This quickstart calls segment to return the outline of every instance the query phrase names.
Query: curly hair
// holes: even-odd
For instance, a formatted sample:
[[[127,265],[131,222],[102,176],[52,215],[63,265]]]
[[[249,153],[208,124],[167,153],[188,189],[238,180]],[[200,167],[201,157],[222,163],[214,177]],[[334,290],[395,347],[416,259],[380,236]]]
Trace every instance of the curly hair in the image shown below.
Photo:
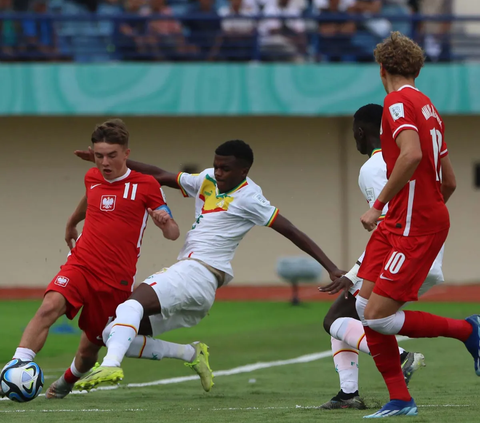
[[[374,51],[374,55],[377,63],[381,64],[386,71],[393,75],[400,75],[406,77],[412,77],[416,78],[424,64],[425,59],[424,52],[420,46],[412,40],[399,32],[392,32],[390,36],[381,43],[377,45]]]

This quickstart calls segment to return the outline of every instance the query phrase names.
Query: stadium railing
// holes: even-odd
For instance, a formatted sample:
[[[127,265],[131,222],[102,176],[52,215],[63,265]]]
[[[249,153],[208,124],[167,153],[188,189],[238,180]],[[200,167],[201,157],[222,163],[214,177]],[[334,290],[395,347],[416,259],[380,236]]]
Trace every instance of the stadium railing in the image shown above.
[[[186,14],[170,16],[160,15],[141,16],[125,14],[113,15],[82,14],[76,15],[9,13],[0,15],[0,62],[33,61],[66,61],[89,62],[128,61],[228,61],[247,62],[251,61],[316,62],[373,62],[372,52],[376,44],[393,30],[399,30],[414,39],[425,48],[428,60],[445,62],[473,60],[480,60],[480,16],[426,15],[413,14],[408,16],[331,14],[327,15],[305,14],[301,16],[205,16]],[[350,32],[338,32],[338,26],[352,22]]]

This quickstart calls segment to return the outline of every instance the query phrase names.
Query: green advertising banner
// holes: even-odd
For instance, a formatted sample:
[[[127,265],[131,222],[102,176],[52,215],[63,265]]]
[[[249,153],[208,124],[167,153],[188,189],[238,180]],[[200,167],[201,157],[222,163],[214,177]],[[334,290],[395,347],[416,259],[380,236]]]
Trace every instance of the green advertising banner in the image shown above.
[[[0,115],[157,115],[200,116],[266,115],[305,116],[330,116],[351,115],[358,107],[371,102],[382,103],[385,93],[379,78],[378,65],[340,64],[272,64],[134,64],[116,63],[91,65],[68,64],[0,64]],[[424,68],[418,81],[418,87],[431,98],[442,114],[480,114],[480,64],[453,64],[449,65],[428,65]]]

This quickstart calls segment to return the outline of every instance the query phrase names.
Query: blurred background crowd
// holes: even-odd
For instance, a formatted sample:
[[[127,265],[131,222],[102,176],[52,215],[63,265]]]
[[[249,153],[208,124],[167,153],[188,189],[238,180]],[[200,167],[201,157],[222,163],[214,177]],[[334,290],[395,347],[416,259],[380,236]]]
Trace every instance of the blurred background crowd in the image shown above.
[[[365,62],[373,61],[372,50],[376,43],[393,30],[397,30],[416,39],[425,49],[429,60],[442,62],[460,59],[452,52],[453,34],[461,34],[461,22],[452,30],[453,0],[48,0],[0,0],[0,61],[62,61],[97,62],[134,60],[139,61],[274,61],[297,62]]]

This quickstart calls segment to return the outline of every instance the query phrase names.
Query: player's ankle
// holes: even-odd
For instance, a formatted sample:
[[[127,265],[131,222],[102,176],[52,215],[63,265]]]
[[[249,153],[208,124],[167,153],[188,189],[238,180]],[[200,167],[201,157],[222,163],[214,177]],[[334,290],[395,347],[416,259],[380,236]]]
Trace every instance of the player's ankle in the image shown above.
[[[117,359],[108,357],[106,356],[103,361],[101,365],[101,367],[120,367],[120,363]]]
[[[28,348],[20,347],[18,347],[15,352],[14,356],[13,357],[14,359],[18,359],[24,361],[31,362],[29,361],[34,361],[36,354],[34,351]]]

